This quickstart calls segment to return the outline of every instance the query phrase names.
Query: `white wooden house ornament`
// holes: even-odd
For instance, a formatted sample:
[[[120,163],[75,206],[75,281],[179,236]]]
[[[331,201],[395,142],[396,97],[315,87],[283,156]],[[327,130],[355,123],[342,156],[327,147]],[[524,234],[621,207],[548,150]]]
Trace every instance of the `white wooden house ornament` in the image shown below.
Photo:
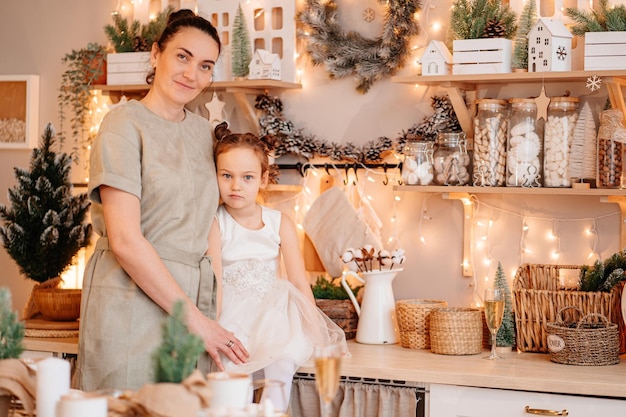
[[[451,66],[453,62],[453,57],[443,41],[431,40],[419,61],[421,65],[421,75],[425,76],[430,75],[446,75],[451,73]]]
[[[249,79],[264,79],[281,80],[281,61],[279,56],[263,49],[257,49],[255,52],[249,65]]]
[[[248,26],[248,30],[253,51],[260,50],[266,50],[280,58],[281,70],[281,80],[288,82],[297,82],[296,57],[296,1],[292,0],[197,0],[198,14],[208,19],[216,27],[223,45],[223,52],[218,60],[219,70],[215,81],[227,81],[232,80],[232,73],[227,69],[231,68],[230,62],[219,62],[225,60],[230,60],[230,53],[234,19],[240,3]]]
[[[570,71],[572,62],[572,40],[573,36],[562,21],[543,18],[539,18],[528,34],[528,72]]]

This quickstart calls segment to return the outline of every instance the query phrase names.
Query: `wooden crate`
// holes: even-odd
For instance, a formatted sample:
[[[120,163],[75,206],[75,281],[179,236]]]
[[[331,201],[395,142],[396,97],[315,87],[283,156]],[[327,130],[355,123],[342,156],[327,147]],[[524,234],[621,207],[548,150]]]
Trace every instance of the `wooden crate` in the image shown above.
[[[626,68],[626,31],[613,31],[611,32],[589,32],[585,33],[584,70],[603,70],[622,69]]]
[[[107,55],[107,85],[124,85],[147,84],[145,79],[150,69],[150,52],[125,52],[123,53],[115,53]]]
[[[457,40],[453,40],[453,74],[476,74],[507,73],[511,72],[512,43],[511,40],[502,38],[489,38],[487,39],[479,39]]]
[[[354,306],[351,300],[316,299],[315,301],[318,308],[324,312],[331,320],[344,330],[347,339],[351,339],[355,338],[358,324],[358,315]]]

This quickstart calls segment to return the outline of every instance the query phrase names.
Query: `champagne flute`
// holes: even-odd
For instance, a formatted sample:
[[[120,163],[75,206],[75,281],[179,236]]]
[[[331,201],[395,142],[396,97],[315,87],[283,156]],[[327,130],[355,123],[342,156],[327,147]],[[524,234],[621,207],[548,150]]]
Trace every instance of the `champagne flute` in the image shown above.
[[[491,350],[490,355],[485,357],[484,359],[493,360],[504,359],[496,354],[496,340],[498,331],[502,323],[504,311],[504,294],[503,290],[496,288],[486,288],[484,294],[485,314],[486,322],[491,334]]]
[[[318,346],[314,347],[315,366],[316,370],[315,377],[316,385],[320,399],[320,403],[322,412],[322,417],[330,417],[331,407],[332,402],[335,397],[339,387],[341,360],[342,352],[339,344],[330,344],[328,345]]]

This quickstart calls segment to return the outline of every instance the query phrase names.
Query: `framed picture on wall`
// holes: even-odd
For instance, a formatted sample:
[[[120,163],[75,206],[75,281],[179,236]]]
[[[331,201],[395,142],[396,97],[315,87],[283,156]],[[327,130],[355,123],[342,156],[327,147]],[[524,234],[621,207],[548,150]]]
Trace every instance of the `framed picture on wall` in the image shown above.
[[[0,75],[0,148],[9,149],[31,149],[37,147],[39,134],[37,130],[39,113],[38,99],[39,95],[39,75]]]

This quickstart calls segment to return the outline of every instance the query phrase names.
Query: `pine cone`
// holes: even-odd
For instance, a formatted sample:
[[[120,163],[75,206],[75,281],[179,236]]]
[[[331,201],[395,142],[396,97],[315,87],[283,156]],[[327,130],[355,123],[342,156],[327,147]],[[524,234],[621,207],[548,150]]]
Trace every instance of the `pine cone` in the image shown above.
[[[148,43],[143,37],[139,36],[135,36],[133,39],[133,51],[138,52],[145,52],[150,50],[150,45],[148,45]]]
[[[481,37],[484,38],[504,38],[506,33],[506,28],[500,20],[491,19],[487,21],[487,22],[483,33]]]

